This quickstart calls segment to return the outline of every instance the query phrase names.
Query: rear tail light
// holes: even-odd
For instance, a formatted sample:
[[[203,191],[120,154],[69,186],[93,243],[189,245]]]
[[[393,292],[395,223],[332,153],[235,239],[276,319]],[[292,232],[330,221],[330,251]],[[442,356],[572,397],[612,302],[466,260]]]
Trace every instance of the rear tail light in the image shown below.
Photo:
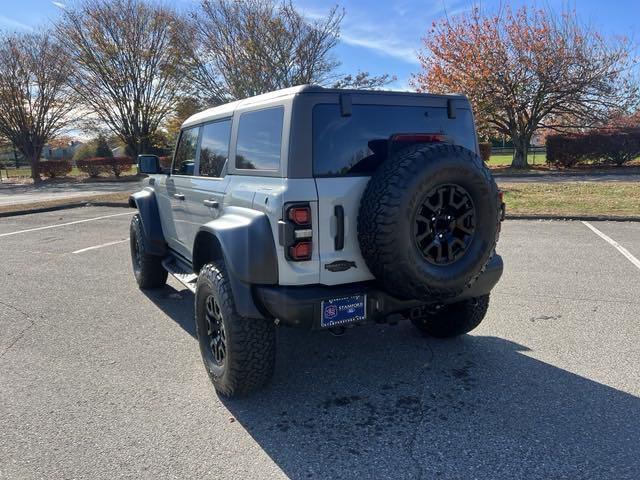
[[[312,238],[313,236],[311,206],[307,203],[297,203],[285,205],[284,211],[283,220],[279,221],[280,237],[280,244],[284,246],[285,254],[286,258],[291,261],[307,261],[311,259],[313,250]]]
[[[311,222],[311,211],[309,206],[295,206],[289,208],[287,212],[287,217],[293,222],[297,225],[309,225]]]
[[[289,254],[292,260],[299,261],[310,260],[312,255],[312,241],[300,241],[293,246],[289,247]]]

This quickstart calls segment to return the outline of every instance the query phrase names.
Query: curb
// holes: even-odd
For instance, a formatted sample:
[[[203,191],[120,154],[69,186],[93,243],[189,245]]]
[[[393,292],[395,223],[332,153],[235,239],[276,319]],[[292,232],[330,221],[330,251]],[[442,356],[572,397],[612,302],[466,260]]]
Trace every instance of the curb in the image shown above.
[[[31,209],[19,210],[7,212],[0,212],[0,218],[18,216],[39,213],[43,213],[61,210],[92,206],[117,207],[121,207],[129,208],[129,204],[125,202],[91,201],[83,201],[81,202],[76,202],[67,204]]]
[[[506,220],[546,220],[569,221],[603,221],[626,222],[640,222],[640,216],[621,216],[593,215],[589,216],[585,215],[566,215],[526,214],[506,214]]]

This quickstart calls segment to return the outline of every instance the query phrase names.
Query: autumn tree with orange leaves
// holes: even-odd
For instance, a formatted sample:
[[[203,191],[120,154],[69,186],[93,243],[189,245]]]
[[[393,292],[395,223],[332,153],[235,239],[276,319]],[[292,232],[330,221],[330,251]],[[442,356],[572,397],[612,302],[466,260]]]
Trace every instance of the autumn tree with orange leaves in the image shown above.
[[[535,132],[542,128],[554,130],[601,125],[613,111],[623,111],[637,99],[637,92],[628,72],[634,61],[630,56],[630,43],[624,39],[608,39],[581,25],[573,12],[555,16],[551,11],[524,7],[514,11],[507,6],[493,16],[484,15],[478,7],[468,13],[434,22],[423,40],[423,49],[419,55],[422,71],[413,77],[412,81],[417,90],[437,93],[458,92],[466,94],[473,104],[480,131],[486,134],[498,134],[510,137],[514,145],[513,168],[527,168],[527,149]]]

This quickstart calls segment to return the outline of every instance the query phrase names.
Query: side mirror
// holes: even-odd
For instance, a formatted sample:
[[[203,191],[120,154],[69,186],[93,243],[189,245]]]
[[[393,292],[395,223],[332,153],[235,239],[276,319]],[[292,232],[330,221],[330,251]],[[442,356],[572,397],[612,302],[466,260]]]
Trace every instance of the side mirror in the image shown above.
[[[137,163],[138,165],[138,173],[149,174],[155,174],[162,173],[162,170],[160,166],[160,160],[158,156],[154,155],[138,155]]]

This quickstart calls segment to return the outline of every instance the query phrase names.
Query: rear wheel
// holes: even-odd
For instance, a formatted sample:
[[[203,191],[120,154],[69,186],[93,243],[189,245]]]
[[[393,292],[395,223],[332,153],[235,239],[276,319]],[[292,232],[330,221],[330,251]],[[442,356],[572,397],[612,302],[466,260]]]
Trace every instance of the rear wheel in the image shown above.
[[[258,389],[267,383],[272,376],[275,364],[275,328],[273,324],[264,319],[257,319],[242,317],[237,312],[228,276],[223,263],[211,263],[202,267],[197,280],[195,303],[196,329],[203,362],[216,391],[223,396],[230,397],[242,396]]]
[[[413,325],[424,334],[435,337],[444,338],[458,336],[469,332],[478,326],[484,318],[487,312],[489,304],[489,295],[479,297],[444,306],[438,312],[412,320]]]
[[[148,253],[145,248],[144,239],[144,234],[141,221],[139,214],[135,214],[132,218],[130,226],[130,247],[133,271],[137,282],[141,289],[159,288],[166,284],[168,273],[162,265],[162,258]]]

